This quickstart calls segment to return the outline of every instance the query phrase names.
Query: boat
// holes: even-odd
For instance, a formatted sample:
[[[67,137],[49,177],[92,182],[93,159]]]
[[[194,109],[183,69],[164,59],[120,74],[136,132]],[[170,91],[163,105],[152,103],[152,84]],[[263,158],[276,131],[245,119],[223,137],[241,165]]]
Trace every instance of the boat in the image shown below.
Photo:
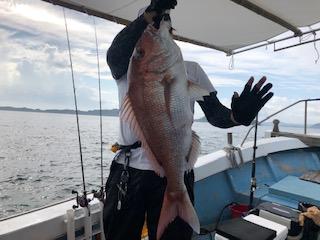
[[[199,158],[195,166],[195,207],[200,220],[202,230],[200,235],[194,234],[193,240],[210,239],[228,239],[224,228],[229,221],[243,219],[259,226],[269,227],[277,233],[271,239],[301,239],[303,230],[296,226],[298,213],[308,204],[320,206],[320,187],[319,182],[320,160],[320,135],[307,133],[307,114],[305,114],[305,134],[281,132],[275,123],[273,130],[267,133],[265,138],[251,142],[244,141],[238,146],[232,146],[232,135],[228,136],[229,144],[223,149]],[[172,18],[179,33],[175,39],[215,49],[224,52],[229,56],[241,53],[259,47],[285,42],[312,33],[316,34],[320,29],[320,1],[311,0],[307,2],[287,0],[276,1],[240,0],[204,0],[200,6],[196,1],[183,0],[172,13]],[[30,239],[34,240],[59,239],[104,239],[102,226],[102,202],[92,194],[86,196],[91,200],[87,207],[81,207],[81,198],[77,197],[0,220],[0,240]],[[145,2],[124,0],[110,1],[95,0],[91,1],[79,0],[44,0],[48,2],[126,25],[136,17],[138,9],[144,7]],[[318,41],[316,37],[312,40],[294,42],[289,41],[285,47],[275,48],[276,51]],[[312,101],[320,101],[320,99],[304,99],[291,105],[304,103],[307,113],[307,104]],[[279,111],[256,123],[256,128],[265,121],[275,116]],[[210,27],[213,31],[209,34],[203,30]],[[286,218],[281,212],[293,214]],[[196,13],[196,18],[185,17]],[[145,234],[141,239],[148,239]],[[195,28],[201,24],[202,28]]]

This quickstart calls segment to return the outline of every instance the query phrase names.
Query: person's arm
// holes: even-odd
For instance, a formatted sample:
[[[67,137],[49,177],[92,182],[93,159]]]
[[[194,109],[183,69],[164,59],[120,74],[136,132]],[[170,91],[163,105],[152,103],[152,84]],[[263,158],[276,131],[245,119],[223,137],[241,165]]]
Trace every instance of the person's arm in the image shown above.
[[[107,52],[107,62],[109,66],[114,79],[118,80],[120,78],[126,73],[128,68],[129,62],[135,46],[141,35],[147,26],[148,24],[147,18],[146,14],[143,14],[140,16],[126,27],[120,32],[118,34],[114,39],[110,47]]]
[[[268,83],[264,86],[263,86],[266,81],[266,77],[262,77],[259,82],[252,87],[254,80],[252,76],[248,81],[241,95],[235,92],[232,98],[231,109],[227,108],[221,103],[217,97],[216,91],[214,92],[210,92],[210,96],[203,96],[204,100],[198,102],[202,109],[209,123],[215,126],[222,128],[227,128],[235,126],[242,125],[249,126],[263,106],[273,97],[273,93],[268,91],[272,88],[272,83]],[[201,79],[205,79],[204,77]]]
[[[214,126],[221,128],[229,128],[231,127],[240,125],[239,123],[235,122],[232,116],[232,111],[221,103],[217,97],[217,92],[212,92],[211,91],[210,96],[203,96],[204,100],[202,101],[198,101],[198,102],[204,113],[209,123]]]
[[[177,0],[151,0],[150,5],[146,9],[144,13],[126,27],[116,36],[107,52],[107,62],[109,66],[114,79],[118,80],[127,72],[129,64],[130,58],[134,50],[136,44],[142,34],[146,28],[148,24],[153,22],[157,16],[162,16],[163,12],[169,9],[174,9],[177,4]],[[161,18],[158,19],[161,20]]]
[[[200,65],[198,63],[191,61],[185,61],[185,65],[187,73],[188,80],[198,85],[202,88],[206,90],[210,93],[210,96],[204,96],[202,100],[197,101],[204,113],[209,123],[214,126],[221,128],[227,128],[238,125],[235,121],[232,120],[231,115],[231,110],[226,107],[221,103],[217,97],[217,93],[215,89],[207,75]]]

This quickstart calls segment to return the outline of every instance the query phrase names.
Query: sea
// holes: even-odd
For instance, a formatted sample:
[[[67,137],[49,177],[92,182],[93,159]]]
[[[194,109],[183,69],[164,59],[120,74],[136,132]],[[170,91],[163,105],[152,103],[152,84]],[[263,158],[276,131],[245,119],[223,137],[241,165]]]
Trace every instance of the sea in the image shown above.
[[[39,113],[11,111],[0,111],[0,219],[24,212],[73,197],[72,190],[83,191],[82,179],[78,135],[75,115],[67,114]],[[99,116],[79,115],[79,121],[85,181],[87,191],[99,190],[102,183],[104,184],[109,174],[109,168],[114,155],[110,149],[112,144],[116,142],[119,128],[118,117],[103,117],[102,133],[103,143],[103,180],[101,176],[101,149]],[[194,122],[193,128],[201,138],[201,156],[221,149],[227,145],[227,133],[232,131],[234,145],[240,144],[250,127],[236,127],[228,129],[221,129],[212,126],[206,122]],[[264,137],[266,131],[271,130],[273,126],[260,126],[258,130],[258,139]],[[303,133],[303,128],[284,128],[280,130]],[[247,140],[252,141],[254,135],[252,131]],[[320,133],[320,129],[310,129],[309,131]]]

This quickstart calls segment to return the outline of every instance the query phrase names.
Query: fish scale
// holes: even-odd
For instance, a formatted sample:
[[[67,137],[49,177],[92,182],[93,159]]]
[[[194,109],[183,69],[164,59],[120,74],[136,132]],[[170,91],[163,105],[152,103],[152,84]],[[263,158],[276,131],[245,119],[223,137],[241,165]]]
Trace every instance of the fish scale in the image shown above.
[[[167,226],[177,215],[190,225],[198,233],[200,226],[198,218],[188,195],[184,182],[184,173],[188,165],[187,161],[188,157],[196,158],[199,146],[199,137],[191,131],[191,127],[193,120],[193,115],[190,104],[192,94],[200,99],[208,93],[188,82],[184,63],[180,49],[173,40],[169,31],[171,27],[171,22],[162,20],[159,30],[149,24],[136,45],[135,50],[130,60],[128,75],[129,86],[127,95],[121,108],[120,117],[130,123],[131,127],[139,139],[155,171],[160,175],[164,174],[168,179],[157,230],[157,239],[159,239]]]

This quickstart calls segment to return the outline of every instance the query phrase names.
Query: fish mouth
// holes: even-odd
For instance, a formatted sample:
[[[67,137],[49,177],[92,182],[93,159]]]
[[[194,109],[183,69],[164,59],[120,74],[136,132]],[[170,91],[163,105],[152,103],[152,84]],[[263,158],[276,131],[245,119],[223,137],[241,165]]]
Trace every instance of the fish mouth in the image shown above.
[[[167,22],[169,22],[166,24],[170,25],[171,28],[171,18],[169,14],[167,13],[165,13],[159,16],[155,17],[153,26],[157,29],[159,29],[162,21]]]
[[[163,16],[162,19],[164,21],[170,21],[171,23],[171,18],[169,14],[167,13],[166,13],[161,16]]]

